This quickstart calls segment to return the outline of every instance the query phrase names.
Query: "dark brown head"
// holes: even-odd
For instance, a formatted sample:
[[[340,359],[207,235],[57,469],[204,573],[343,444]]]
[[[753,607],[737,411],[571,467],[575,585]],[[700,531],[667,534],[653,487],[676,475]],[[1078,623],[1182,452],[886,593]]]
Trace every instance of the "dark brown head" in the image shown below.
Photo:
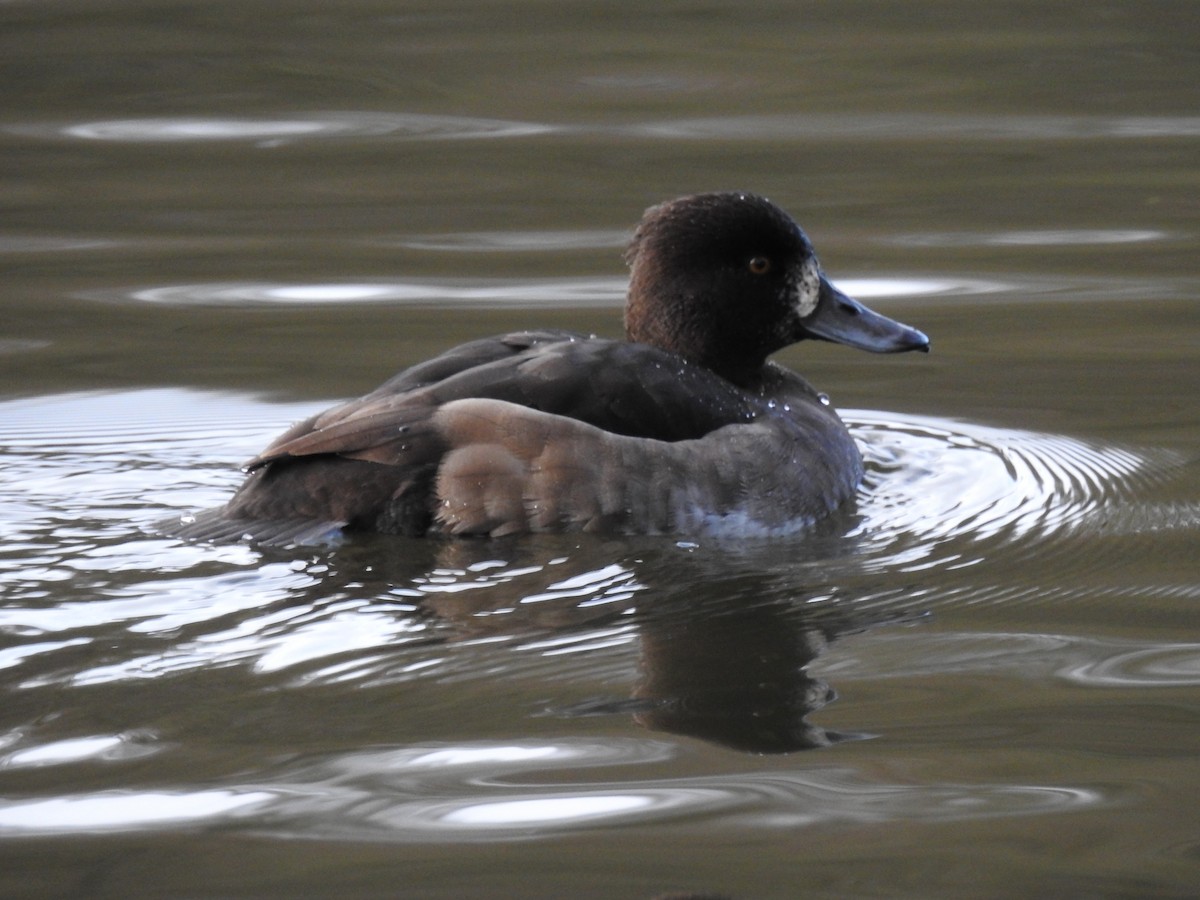
[[[825,279],[809,239],[787,213],[763,197],[742,191],[692,195],[648,208],[625,255],[632,272],[625,322],[627,339],[668,349],[739,384],[751,383],[771,353],[805,338],[829,340],[880,353],[929,349],[925,334],[875,313],[838,291]]]

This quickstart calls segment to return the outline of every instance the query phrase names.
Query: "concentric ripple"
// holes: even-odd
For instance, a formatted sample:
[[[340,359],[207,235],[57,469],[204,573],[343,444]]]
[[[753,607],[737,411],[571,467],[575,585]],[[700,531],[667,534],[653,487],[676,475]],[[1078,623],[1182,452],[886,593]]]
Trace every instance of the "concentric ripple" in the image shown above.
[[[1093,445],[1070,438],[980,426],[932,418],[851,410],[842,413],[863,449],[867,473],[860,493],[859,510],[864,519],[854,535],[875,551],[875,564],[913,572],[936,566],[964,567],[980,560],[963,550],[986,545],[994,553],[996,541],[1017,546],[1030,538],[1068,531],[1112,511],[1113,505],[1135,493],[1139,483],[1154,483],[1174,460],[1109,446]],[[941,549],[953,543],[953,555]]]
[[[1083,661],[1062,671],[1062,676],[1086,685],[1112,687],[1176,687],[1200,685],[1200,644],[1184,643],[1146,647],[1124,648],[1103,658]]]

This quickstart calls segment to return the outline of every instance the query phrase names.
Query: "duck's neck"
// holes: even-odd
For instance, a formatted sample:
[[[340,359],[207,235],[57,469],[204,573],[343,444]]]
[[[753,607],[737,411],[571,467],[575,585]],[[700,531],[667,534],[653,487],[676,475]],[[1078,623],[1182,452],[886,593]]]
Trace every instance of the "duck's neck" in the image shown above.
[[[704,321],[699,313],[689,314],[697,305],[682,297],[675,304],[641,303],[639,292],[631,291],[625,310],[625,330],[628,341],[648,344],[675,354],[696,365],[706,368],[737,386],[753,391],[758,389],[764,378],[765,356],[737,346],[728,334],[714,332],[711,323]]]

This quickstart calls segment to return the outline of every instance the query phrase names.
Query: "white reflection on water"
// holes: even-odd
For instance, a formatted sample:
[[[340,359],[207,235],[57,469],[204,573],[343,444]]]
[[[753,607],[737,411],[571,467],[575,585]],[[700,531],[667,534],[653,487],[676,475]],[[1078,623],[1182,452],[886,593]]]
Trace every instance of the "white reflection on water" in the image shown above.
[[[148,736],[141,731],[128,734],[100,735],[53,741],[16,750],[0,757],[0,768],[36,768],[92,761],[108,762],[138,758],[158,752],[162,748],[151,743]]]
[[[268,146],[305,140],[383,138],[393,140],[449,140],[523,137],[559,130],[548,125],[480,118],[396,113],[358,112],[319,112],[307,114],[260,118],[204,117],[136,118],[85,122],[53,126],[15,125],[4,130],[25,135],[49,137],[57,136],[92,141],[170,143],[229,141],[253,141]]]
[[[160,141],[167,142],[190,141],[278,139],[317,135],[330,130],[327,124],[312,120],[251,120],[183,118],[179,119],[137,119],[102,121],[69,126],[62,129],[63,135],[91,140],[120,141]]]
[[[522,307],[527,306],[617,306],[624,302],[627,281],[622,278],[595,277],[519,281],[498,279],[490,280],[453,281],[432,279],[422,280],[311,284],[263,283],[249,282],[184,284],[141,289],[126,295],[91,295],[104,299],[130,299],[147,303],[177,305],[219,305],[368,303],[445,304]]]
[[[406,764],[413,767],[432,766],[432,767],[493,764],[497,763],[508,764],[535,761],[545,761],[566,755],[561,748],[551,745],[484,745],[468,747],[449,747],[430,751],[406,760]]]
[[[1020,247],[1104,245],[1147,242],[1166,239],[1171,235],[1167,232],[1157,230],[1109,229],[1057,229],[1045,230],[1011,231],[990,233],[950,232],[914,234],[897,236],[890,241],[905,246],[951,247],[992,246],[1016,246]]]
[[[604,817],[626,814],[653,806],[655,797],[644,794],[602,794],[597,795],[551,797],[497,801],[459,807],[446,813],[443,819],[445,823],[472,828],[538,826],[575,824]]]
[[[96,736],[58,741],[9,754],[0,760],[0,766],[9,767],[52,765],[65,762],[73,762],[102,756],[121,745],[121,738],[117,736]]]
[[[36,833],[56,832],[81,833],[95,831],[114,831],[168,827],[217,820],[270,800],[272,795],[264,791],[207,790],[188,792],[150,792],[126,791],[69,796],[29,802],[0,803],[0,831]]]
[[[1012,291],[1016,286],[1001,282],[978,279],[960,278],[919,278],[896,276],[888,277],[854,278],[836,279],[837,288],[854,297],[865,300],[890,297],[943,296],[974,295]]]
[[[236,612],[263,608],[312,582],[312,578],[286,564],[276,563],[261,566],[249,571],[224,572],[199,579],[181,578],[142,581],[125,596],[123,591],[110,596],[102,604],[89,599],[18,611],[13,609],[0,609],[0,629],[23,628],[38,634],[65,632],[122,621],[132,631],[145,634],[168,633],[195,622],[212,620]],[[250,548],[242,546],[239,553],[246,559],[259,560]]]
[[[80,637],[61,641],[39,641],[7,648],[0,650],[0,669],[17,666],[41,654],[54,652],[71,647],[76,647],[91,643],[92,639]],[[40,631],[26,622],[20,621],[9,624],[5,630],[9,635],[35,634]]]
[[[632,233],[628,230],[579,230],[575,231],[525,231],[469,232],[450,234],[419,236],[398,239],[395,244],[411,249],[459,252],[516,252],[619,248],[627,245]]]

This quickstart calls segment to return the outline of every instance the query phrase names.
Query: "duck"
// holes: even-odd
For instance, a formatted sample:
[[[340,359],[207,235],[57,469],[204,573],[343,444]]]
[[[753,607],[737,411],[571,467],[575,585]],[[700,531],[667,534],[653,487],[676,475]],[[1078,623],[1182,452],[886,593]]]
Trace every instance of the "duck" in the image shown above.
[[[523,331],[473,340],[402,371],[369,393],[296,423],[245,465],[246,479],[225,506],[181,519],[171,532],[188,539],[303,543],[353,532],[376,532],[418,537],[492,537],[546,532],[567,533],[771,536],[806,529],[849,502],[864,476],[860,449],[832,405],[801,376],[768,358],[777,351],[806,339],[833,342],[880,354],[929,350],[930,341],[923,332],[875,312],[834,287],[824,273],[808,236],[786,211],[761,195],[743,191],[691,194],[647,208],[625,252],[630,278],[624,314],[624,341],[564,330]]]

